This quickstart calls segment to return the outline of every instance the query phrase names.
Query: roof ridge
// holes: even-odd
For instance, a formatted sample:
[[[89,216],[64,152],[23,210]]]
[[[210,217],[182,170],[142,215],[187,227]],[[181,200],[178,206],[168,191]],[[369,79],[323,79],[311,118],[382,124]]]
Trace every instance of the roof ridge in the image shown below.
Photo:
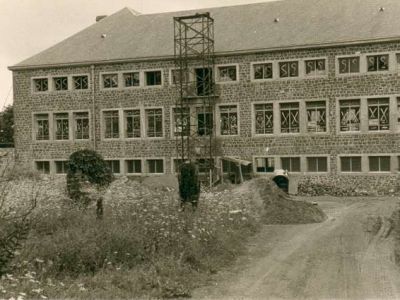
[[[142,13],[136,10],[129,7],[124,7],[127,9],[135,16],[142,15]]]

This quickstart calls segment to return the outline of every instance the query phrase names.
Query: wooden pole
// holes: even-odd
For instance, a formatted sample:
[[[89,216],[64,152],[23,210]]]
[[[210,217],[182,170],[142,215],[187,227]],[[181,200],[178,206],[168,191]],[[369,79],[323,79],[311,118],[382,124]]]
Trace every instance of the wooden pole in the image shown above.
[[[242,172],[241,165],[242,164],[238,163],[239,172],[240,178],[240,183],[243,183],[243,176]]]

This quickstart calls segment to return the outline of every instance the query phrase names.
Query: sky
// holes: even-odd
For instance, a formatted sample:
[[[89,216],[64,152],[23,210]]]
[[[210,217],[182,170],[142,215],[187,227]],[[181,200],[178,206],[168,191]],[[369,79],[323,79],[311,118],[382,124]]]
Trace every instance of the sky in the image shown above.
[[[0,0],[0,110],[13,102],[12,87],[12,73],[7,68],[48,48],[94,23],[97,15],[110,15],[125,7],[129,7],[143,14],[213,7],[265,2],[275,0],[110,0]]]

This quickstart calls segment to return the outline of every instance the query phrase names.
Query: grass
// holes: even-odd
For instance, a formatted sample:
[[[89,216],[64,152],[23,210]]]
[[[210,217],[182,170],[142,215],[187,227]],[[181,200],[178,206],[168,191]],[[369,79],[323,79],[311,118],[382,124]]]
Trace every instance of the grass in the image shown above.
[[[105,214],[102,220],[96,219],[94,207],[84,211],[73,208],[65,197],[64,182],[60,181],[44,184],[36,179],[31,182],[35,186],[46,186],[42,202],[35,213],[33,225],[29,236],[13,263],[13,272],[0,280],[0,298],[112,298],[161,297],[165,298],[188,297],[194,288],[204,283],[209,276],[232,262],[243,251],[247,238],[257,231],[259,223],[257,208],[246,198],[245,193],[233,193],[229,190],[218,192],[203,193],[196,213],[189,209],[180,212],[176,190],[165,188],[151,188],[132,180],[121,178],[114,182],[105,197]],[[29,184],[21,180],[14,183],[17,198]]]

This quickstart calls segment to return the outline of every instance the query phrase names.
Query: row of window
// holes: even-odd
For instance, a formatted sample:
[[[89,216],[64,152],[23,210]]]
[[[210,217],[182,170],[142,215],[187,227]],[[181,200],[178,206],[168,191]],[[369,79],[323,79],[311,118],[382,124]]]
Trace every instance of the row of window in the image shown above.
[[[267,135],[277,133],[322,133],[327,132],[328,120],[327,105],[326,101],[306,101],[303,109],[301,102],[291,102],[259,103],[253,104],[253,129],[255,135]],[[163,108],[130,109],[106,110],[101,113],[102,139],[135,138],[164,138],[164,117]],[[368,98],[363,101],[359,99],[351,99],[339,100],[339,132],[383,132],[391,130],[391,98]],[[38,113],[34,115],[34,140],[76,140],[89,139],[90,131],[89,112],[58,112],[56,113]],[[194,133],[200,136],[206,136],[212,132],[214,125],[214,111],[209,107],[189,107],[181,108],[173,107],[172,112],[172,136],[188,136]],[[218,112],[217,133],[221,136],[239,135],[239,122],[238,105],[219,105]],[[396,104],[396,131],[400,124],[400,98],[396,98]],[[368,113],[363,117],[361,113],[364,106]],[[276,118],[280,122],[275,122]]]
[[[282,157],[278,158],[272,157],[254,157],[254,171],[257,173],[273,173],[275,169],[283,169],[293,173],[299,172],[320,173],[327,173],[329,170],[328,157],[323,156],[309,157],[305,157],[305,165],[302,167],[301,157],[294,156],[292,157]],[[165,170],[164,159],[155,158],[153,159],[139,159],[111,160],[105,160],[113,174],[141,175],[146,174],[164,174]],[[379,156],[375,155],[365,157],[368,161],[366,169],[362,167],[362,156],[343,156],[339,157],[339,171],[343,173],[380,172],[391,172],[391,160],[396,158],[388,155]],[[56,160],[52,161],[44,160],[34,162],[36,170],[44,174],[48,174],[52,173],[59,174],[66,174],[67,170],[67,160]],[[214,160],[206,159],[198,159],[197,164],[199,167],[199,173],[207,173],[209,169],[214,167]],[[182,161],[181,159],[173,159],[173,171],[176,173]],[[228,172],[227,164],[223,164],[223,172]],[[397,157],[398,170],[400,170],[400,156]]]
[[[255,81],[259,81],[282,78],[315,77],[327,75],[327,58],[298,59],[278,61],[255,62],[251,63],[251,80]],[[341,75],[361,73],[373,73],[399,69],[400,63],[400,53],[385,53],[381,54],[361,54],[342,56],[337,57],[336,64],[337,75]],[[112,72],[100,74],[100,85],[102,89],[111,89],[150,86],[163,86],[163,78],[162,69],[157,70]],[[81,75],[77,76],[57,76],[33,78],[33,92],[59,91],[74,90],[84,90],[89,88],[89,84],[88,75]],[[239,68],[238,64],[229,64],[227,65],[217,65],[215,69],[216,72],[215,81],[221,83],[239,81]],[[213,74],[212,70],[205,71],[201,68],[193,68],[193,75],[184,73],[183,81],[198,82],[204,82],[210,79]],[[179,83],[183,74],[177,69],[170,69],[170,85]]]
[[[269,173],[274,172],[275,168],[283,169],[292,172],[328,172],[328,157],[305,157],[305,169],[302,170],[301,157],[284,157],[278,158],[278,163],[274,157],[255,157],[255,172],[260,173]],[[367,156],[368,164],[367,170],[362,167],[362,156],[343,156],[339,157],[340,162],[339,165],[339,171],[343,173],[348,172],[354,173],[363,172],[391,172],[391,156]],[[400,155],[398,158],[398,170],[400,170]]]

